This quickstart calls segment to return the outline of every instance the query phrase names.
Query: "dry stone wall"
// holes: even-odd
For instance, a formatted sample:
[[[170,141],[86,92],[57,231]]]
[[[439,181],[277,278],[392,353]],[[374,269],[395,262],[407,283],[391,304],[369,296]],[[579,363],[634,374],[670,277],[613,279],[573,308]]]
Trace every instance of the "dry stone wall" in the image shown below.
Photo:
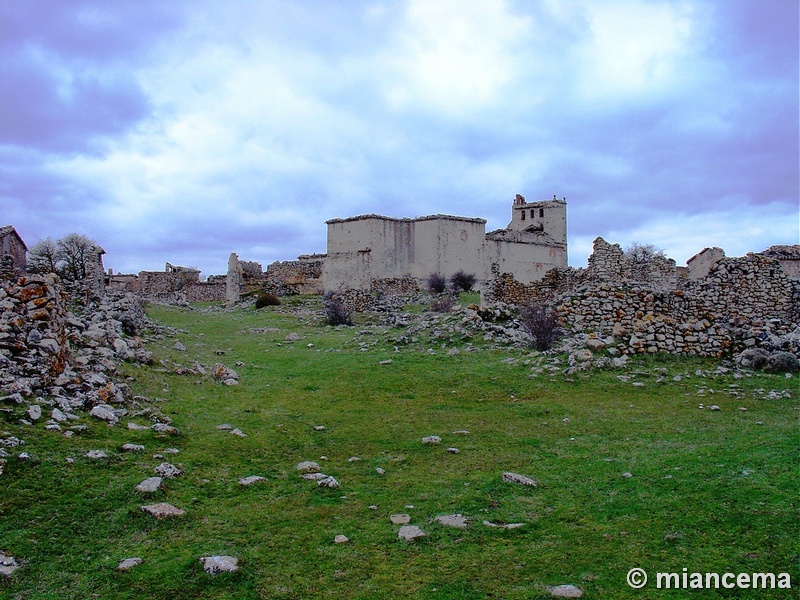
[[[11,386],[32,377],[40,378],[48,384],[64,371],[68,359],[66,294],[59,284],[57,276],[49,274],[41,276],[22,277],[9,279],[0,279],[0,385]]]
[[[491,286],[491,300],[518,305],[540,303],[554,307],[566,327],[575,332],[586,333],[597,339],[596,347],[613,346],[623,353],[658,352],[681,353],[704,356],[720,356],[732,354],[765,340],[788,334],[800,324],[800,280],[789,277],[777,259],[763,254],[750,254],[741,258],[721,258],[711,266],[706,277],[695,280],[678,279],[670,260],[658,260],[646,271],[632,269],[619,248],[598,238],[587,269],[560,269],[551,271],[539,284],[523,285],[508,274],[497,275]]]

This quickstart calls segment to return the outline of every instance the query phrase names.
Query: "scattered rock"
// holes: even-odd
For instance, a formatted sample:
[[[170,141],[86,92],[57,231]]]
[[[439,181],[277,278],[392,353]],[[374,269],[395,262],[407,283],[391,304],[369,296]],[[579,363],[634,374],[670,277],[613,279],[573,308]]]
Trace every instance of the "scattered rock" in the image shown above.
[[[145,446],[143,445],[129,443],[125,443],[121,448],[122,451],[127,452],[140,452],[145,450]]]
[[[143,563],[142,559],[138,557],[133,557],[121,560],[118,565],[117,569],[121,571],[126,571],[130,569]]]
[[[623,472],[621,476],[626,478],[630,478],[634,476],[633,475],[631,472]]]
[[[91,417],[108,422],[111,425],[115,425],[119,420],[112,406],[105,404],[99,404],[92,408],[89,414]]]
[[[236,557],[226,556],[208,556],[199,558],[203,564],[203,568],[205,572],[214,575],[224,572],[233,572],[238,570],[238,560]]]
[[[29,406],[26,412],[28,416],[32,421],[36,421],[40,419],[42,415],[42,408],[38,405],[34,404]]]
[[[340,484],[333,476],[328,476],[316,482],[319,487],[335,488],[339,488]]]
[[[522,523],[499,524],[495,523],[485,520],[481,523],[485,526],[492,528],[510,529],[514,529],[522,527],[526,524]]]
[[[132,430],[140,431],[141,430],[149,430],[150,428],[149,426],[145,426],[132,422],[128,422],[127,425],[127,429]]]
[[[538,482],[534,479],[525,476],[510,472],[504,472],[502,476],[502,481],[507,482],[514,483],[522,485],[535,487],[538,486]]]
[[[221,424],[217,426],[216,427],[217,430],[224,431],[229,431],[233,429],[233,425],[226,423],[225,424]]]
[[[163,481],[161,477],[151,477],[144,480],[138,484],[135,488],[136,491],[144,493],[152,493],[157,491],[161,486]]]
[[[406,514],[394,514],[390,516],[390,520],[393,524],[400,525],[404,525],[410,523],[410,515]]]
[[[559,586],[549,587],[548,590],[553,597],[558,598],[581,598],[583,594],[582,590],[572,585],[557,585]]]
[[[450,527],[459,528],[463,529],[468,527],[468,520],[462,515],[457,513],[455,514],[436,516],[435,521],[443,525]]]
[[[423,444],[438,444],[442,442],[441,437],[434,435],[430,436],[427,436],[422,438],[422,440],[421,440]]]
[[[157,475],[166,478],[175,478],[180,476],[183,472],[177,467],[167,462],[163,462],[153,469]]]
[[[180,435],[180,431],[173,426],[166,423],[159,422],[154,424],[151,429],[155,432],[158,433],[175,436]]]
[[[266,478],[261,476],[254,475],[252,476],[245,477],[238,480],[238,484],[244,486],[249,486],[257,482],[262,481],[266,481]]]
[[[398,538],[403,540],[407,542],[412,542],[418,539],[427,535],[424,531],[417,526],[407,525],[403,525],[400,529],[398,533]]]
[[[459,454],[460,452],[460,450],[458,448],[454,447],[450,447],[445,450],[449,453],[454,454]]]
[[[9,577],[21,566],[17,562],[14,557],[5,555],[1,550],[0,553],[0,576]]]
[[[236,428],[229,431],[229,434],[232,435],[239,437],[248,437],[247,434],[246,434],[239,429],[237,428]]]
[[[145,505],[140,507],[141,510],[157,518],[165,518],[185,515],[186,511],[178,508],[166,502],[162,502],[149,505]]]
[[[107,453],[101,450],[91,450],[84,455],[84,457],[92,459],[103,459],[108,458]]]
[[[349,543],[350,542],[349,538],[344,535],[340,534],[335,536],[334,541],[337,544]]]
[[[318,473],[320,470],[320,466],[317,462],[311,461],[302,461],[296,466],[296,470],[307,473]]]
[[[220,383],[230,386],[238,385],[239,376],[237,372],[230,368],[220,363],[215,363],[211,370],[213,379]]]

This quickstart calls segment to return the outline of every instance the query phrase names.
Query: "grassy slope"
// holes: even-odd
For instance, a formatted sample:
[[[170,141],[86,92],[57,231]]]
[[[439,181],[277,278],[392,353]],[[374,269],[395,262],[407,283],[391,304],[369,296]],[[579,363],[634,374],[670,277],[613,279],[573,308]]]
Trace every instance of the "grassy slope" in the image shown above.
[[[682,597],[689,593],[630,589],[624,583],[627,570],[638,565],[649,571],[790,572],[798,582],[797,470],[798,432],[797,399],[767,400],[753,389],[796,389],[796,380],[766,375],[740,380],[694,376],[696,369],[715,369],[714,363],[673,359],[657,363],[670,371],[663,384],[641,373],[642,388],[618,381],[618,372],[597,372],[567,380],[560,376],[530,378],[524,351],[480,349],[451,356],[394,348],[381,341],[364,353],[352,339],[359,328],[332,329],[283,308],[206,314],[153,306],[150,316],[187,332],[150,345],[167,365],[222,362],[238,370],[242,385],[224,388],[207,377],[125,366],[134,393],[167,400],[158,405],[184,434],[174,439],[90,422],[90,431],[74,438],[8,423],[3,428],[27,440],[35,465],[10,460],[0,496],[0,548],[27,562],[9,582],[0,582],[0,595],[23,598],[307,598],[527,598],[546,597],[544,586],[571,583],[584,588],[586,597]],[[161,461],[150,456],[170,446],[181,453],[164,459],[183,465],[186,474],[146,501],[167,501],[188,511],[186,517],[158,522],[138,510],[145,502],[133,488]],[[294,468],[301,460],[317,460],[342,486],[329,491],[299,478]],[[240,558],[241,571],[212,578],[202,572],[198,556],[229,553]],[[410,545],[398,540],[388,515],[404,511],[430,535]],[[435,516],[455,512],[475,520],[468,530],[451,530],[431,521]],[[541,486],[527,489],[500,480],[504,470],[536,478]],[[115,570],[118,560],[139,555],[145,563],[124,574]],[[482,526],[481,520],[526,523],[523,528],[505,531]],[[106,449],[112,457],[100,463],[81,457],[89,449]],[[124,454],[117,451],[125,441],[147,445],[144,454]],[[256,473],[269,481],[242,488],[236,480]],[[241,439],[214,429],[226,422],[249,435]],[[758,591],[758,598],[788,598],[792,591]],[[424,446],[419,440],[429,434],[443,437],[441,446]],[[721,411],[697,410],[700,402],[719,404]],[[741,398],[725,393],[731,383],[742,387]],[[351,544],[333,544],[336,534],[348,535]],[[172,349],[177,338],[189,348],[185,354]],[[700,387],[715,388],[714,396],[698,397]],[[284,341],[292,330],[303,335],[299,342]],[[716,592],[699,592],[691,597],[718,598]],[[278,329],[253,334],[252,326]],[[692,374],[676,383],[673,374]]]

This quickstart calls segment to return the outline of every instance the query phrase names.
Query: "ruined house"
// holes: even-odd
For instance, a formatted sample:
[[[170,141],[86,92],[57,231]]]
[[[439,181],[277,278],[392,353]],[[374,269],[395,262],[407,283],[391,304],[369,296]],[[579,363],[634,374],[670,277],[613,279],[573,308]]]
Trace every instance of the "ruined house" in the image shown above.
[[[498,273],[512,273],[518,281],[529,283],[540,280],[550,269],[567,267],[566,204],[565,198],[528,203],[520,194],[513,200],[511,220],[506,228],[486,233],[484,219],[444,215],[436,215],[413,218],[395,218],[372,214],[327,220],[328,231],[327,250],[323,268],[324,288],[329,291],[348,289],[370,289],[374,282],[387,279],[412,278],[423,283],[433,272],[449,278],[460,270],[475,275],[480,286]]]
[[[12,225],[0,227],[0,256],[3,260],[4,266],[7,262],[8,267],[21,272],[25,272],[27,268],[27,247],[24,241]]]

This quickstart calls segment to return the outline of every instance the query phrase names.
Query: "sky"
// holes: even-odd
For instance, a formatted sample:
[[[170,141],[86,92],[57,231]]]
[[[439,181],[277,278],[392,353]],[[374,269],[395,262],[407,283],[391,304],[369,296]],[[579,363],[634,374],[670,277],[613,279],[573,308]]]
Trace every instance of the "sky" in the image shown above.
[[[515,193],[533,201],[566,197],[570,266],[585,266],[596,236],[626,248],[633,243],[653,244],[681,264],[705,247],[719,246],[731,257],[761,251],[774,244],[800,244],[798,0],[169,0],[0,0],[0,225],[13,225],[28,244],[74,232],[89,236],[106,250],[105,266],[120,274],[163,269],[166,262],[200,269],[203,276],[226,273],[229,253],[263,264],[326,251],[326,220],[365,214],[405,217],[444,214],[487,219],[487,231],[507,227]]]

